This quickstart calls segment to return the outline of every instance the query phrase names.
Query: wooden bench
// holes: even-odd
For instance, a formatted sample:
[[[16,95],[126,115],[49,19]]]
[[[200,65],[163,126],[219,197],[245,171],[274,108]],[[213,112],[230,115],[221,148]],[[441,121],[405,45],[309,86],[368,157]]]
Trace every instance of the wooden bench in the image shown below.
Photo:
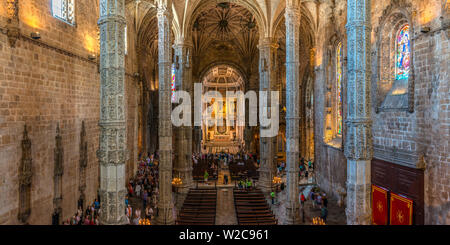
[[[235,188],[233,192],[234,196],[234,200],[238,224],[243,225],[274,225],[278,223],[274,216],[269,206],[263,193],[259,189],[245,190]]]
[[[176,225],[214,225],[215,223],[216,212],[217,198],[217,191],[214,189],[190,189],[185,199],[182,208],[177,216]]]

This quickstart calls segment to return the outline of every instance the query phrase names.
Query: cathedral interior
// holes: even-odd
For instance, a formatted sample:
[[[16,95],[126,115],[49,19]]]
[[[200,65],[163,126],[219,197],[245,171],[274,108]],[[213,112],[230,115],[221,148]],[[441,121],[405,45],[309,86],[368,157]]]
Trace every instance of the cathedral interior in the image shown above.
[[[450,113],[449,70],[450,0],[77,0],[1,0],[0,5],[0,225],[100,224],[211,225],[291,225],[295,224],[360,225],[450,225]],[[269,114],[278,119],[276,133],[266,136],[267,125],[258,124],[263,116]],[[278,91],[278,103],[270,96],[270,105],[261,106],[261,94]],[[187,123],[175,125],[173,118],[178,108]],[[243,108],[245,124],[237,123]],[[243,94],[258,98],[241,100]],[[249,123],[254,118],[258,125]]]

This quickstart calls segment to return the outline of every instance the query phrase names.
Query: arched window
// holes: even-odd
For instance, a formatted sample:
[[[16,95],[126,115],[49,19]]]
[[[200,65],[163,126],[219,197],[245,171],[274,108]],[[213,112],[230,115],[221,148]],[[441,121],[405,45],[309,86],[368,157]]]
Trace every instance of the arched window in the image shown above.
[[[410,46],[409,25],[407,24],[402,27],[398,33],[396,41],[396,63],[395,68],[396,76],[396,80],[408,79],[409,74],[410,70]]]
[[[75,1],[73,0],[52,0],[52,15],[57,18],[69,24],[74,25],[75,23]]]
[[[337,45],[336,52],[336,75],[335,73],[336,81],[336,130],[337,137],[338,136],[342,137],[343,120],[342,109],[342,80],[343,76],[342,61],[342,44],[341,42]]]
[[[414,112],[414,75],[413,56],[414,40],[410,39],[410,34],[413,33],[413,28],[406,11],[402,9],[393,8],[386,12],[380,19],[380,25],[376,32],[378,36],[377,41],[377,75],[378,77],[375,101],[375,109],[376,113],[395,110],[396,111],[405,111]]]
[[[344,69],[345,64],[344,61],[345,45],[337,35],[335,35],[330,39],[327,63],[327,79],[325,108],[324,141],[329,145],[335,148],[341,149],[342,145],[343,131],[344,124],[343,126],[344,117],[343,110],[345,78]]]

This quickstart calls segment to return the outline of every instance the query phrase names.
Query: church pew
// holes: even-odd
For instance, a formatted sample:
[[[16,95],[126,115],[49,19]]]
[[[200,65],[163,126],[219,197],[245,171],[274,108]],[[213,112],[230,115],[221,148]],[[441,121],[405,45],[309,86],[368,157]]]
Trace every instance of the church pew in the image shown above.
[[[277,221],[272,212],[263,193],[259,189],[245,190],[235,188],[233,192],[234,196],[235,209],[238,222],[238,224],[243,225],[276,225]]]
[[[177,217],[176,224],[181,225],[214,225],[215,223],[216,212],[217,196],[217,191],[208,189],[190,189]]]

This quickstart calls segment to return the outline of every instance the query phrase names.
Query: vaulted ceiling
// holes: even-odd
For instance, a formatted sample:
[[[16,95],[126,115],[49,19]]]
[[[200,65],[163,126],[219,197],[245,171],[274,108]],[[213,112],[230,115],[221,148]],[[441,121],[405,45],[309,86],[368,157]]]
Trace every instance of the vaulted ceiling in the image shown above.
[[[209,63],[213,63],[222,58],[222,54],[235,57],[237,65],[241,65],[245,73],[257,69],[259,52],[258,47],[259,39],[273,36],[279,45],[279,59],[282,65],[285,55],[285,33],[284,18],[285,0],[172,0],[173,19],[172,36],[174,43],[182,41],[192,45],[192,56],[195,64],[194,73],[200,74],[203,69],[208,69]],[[137,47],[140,65],[144,73],[153,73],[157,67],[158,43],[158,25],[156,15],[156,7],[155,0],[127,0],[127,12],[133,16],[135,29],[137,33]],[[305,0],[300,11],[302,15],[300,29],[301,55],[309,59],[309,50],[314,47],[316,30],[318,25],[319,5],[327,1]]]
[[[257,46],[259,38],[259,30],[254,16],[245,8],[236,4],[223,2],[211,6],[198,14],[192,26],[192,30],[193,52],[194,56],[199,56],[212,46],[217,49],[225,48],[225,46],[231,47],[234,51],[240,55],[240,60],[250,60],[258,54]]]

